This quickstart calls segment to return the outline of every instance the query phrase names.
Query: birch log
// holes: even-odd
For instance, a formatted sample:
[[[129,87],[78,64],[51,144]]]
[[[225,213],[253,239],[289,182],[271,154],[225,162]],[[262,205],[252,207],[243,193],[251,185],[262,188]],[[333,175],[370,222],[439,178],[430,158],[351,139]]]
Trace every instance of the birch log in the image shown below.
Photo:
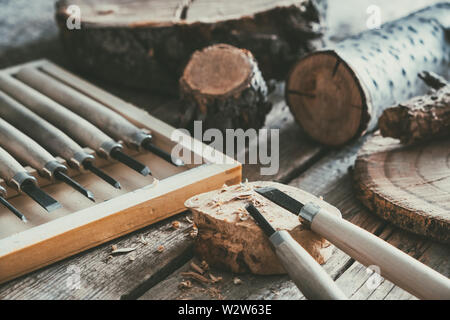
[[[422,78],[437,90],[423,96],[419,96],[395,106],[385,110],[379,120],[380,133],[384,136],[398,139],[405,144],[409,144],[441,137],[450,136],[450,84],[445,82],[445,80],[428,72],[423,74]]]
[[[313,50],[323,31],[323,14],[326,4],[325,0],[279,0],[275,1],[257,0],[242,1],[238,0],[216,1],[206,0],[136,0],[132,1],[112,0],[60,0],[57,4],[56,16],[60,31],[61,38],[68,54],[78,69],[116,83],[168,93],[178,93],[178,80],[189,57],[194,51],[216,43],[226,43],[252,51],[260,63],[265,78],[283,79],[293,62],[300,56]],[[76,28],[77,9],[74,5],[79,7],[80,27]]]
[[[299,123],[311,137],[324,144],[332,146],[339,146],[375,128],[383,110],[397,103],[425,93],[428,89],[417,76],[420,71],[427,70],[448,76],[450,71],[450,42],[449,38],[450,18],[450,3],[444,2],[421,10],[401,19],[382,25],[379,30],[369,30],[338,43],[335,47],[313,53],[301,59],[292,69],[288,78],[286,88],[286,98],[292,112]]]

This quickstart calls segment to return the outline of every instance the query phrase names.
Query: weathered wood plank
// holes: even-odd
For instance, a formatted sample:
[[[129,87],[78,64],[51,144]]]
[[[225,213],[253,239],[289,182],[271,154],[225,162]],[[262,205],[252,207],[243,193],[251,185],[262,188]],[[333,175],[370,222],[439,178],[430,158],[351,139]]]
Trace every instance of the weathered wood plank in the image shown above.
[[[0,287],[0,299],[116,299],[138,295],[139,285],[157,282],[173,270],[182,264],[192,256],[192,241],[188,233],[192,226],[185,218],[185,213],[175,217],[102,245],[96,248],[57,263],[28,275],[6,283]],[[112,245],[122,248],[136,247],[136,250],[130,253],[111,257]],[[80,289],[70,285],[71,279],[76,279],[72,270],[79,270]],[[175,230],[171,227],[173,221],[180,221],[180,228]],[[158,249],[160,245],[164,245],[164,250],[159,254]],[[142,239],[148,243],[143,243]]]

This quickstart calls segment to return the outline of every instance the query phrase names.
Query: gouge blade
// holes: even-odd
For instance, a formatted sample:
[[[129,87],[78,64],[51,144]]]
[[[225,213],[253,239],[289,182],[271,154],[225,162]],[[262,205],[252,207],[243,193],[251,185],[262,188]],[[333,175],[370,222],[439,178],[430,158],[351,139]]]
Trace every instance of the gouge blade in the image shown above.
[[[144,176],[151,174],[150,169],[145,165],[131,157],[127,155],[120,150],[116,149],[111,152],[111,157],[124,164],[139,173]]]
[[[82,194],[90,200],[94,202],[95,202],[94,196],[93,193],[85,188],[77,182],[68,176],[63,172],[59,170],[58,169],[55,173],[55,178],[67,184]]]
[[[110,176],[100,169],[94,166],[92,162],[91,161],[87,161],[83,163],[84,168],[90,171],[112,186],[117,189],[121,189],[121,186],[119,182]]]
[[[258,209],[251,204],[246,205],[246,209],[253,218],[261,228],[268,237],[271,237],[276,231],[272,226],[259,211]]]
[[[1,203],[9,210],[20,219],[24,222],[26,223],[28,221],[26,217],[12,205],[4,198],[0,196],[0,203]]]
[[[292,213],[298,216],[300,212],[304,205],[298,201],[289,196],[283,192],[276,188],[270,187],[261,188],[255,189],[255,193],[256,192],[271,201]]]
[[[21,188],[24,192],[44,208],[46,211],[51,212],[62,207],[60,203],[54,199],[38,187],[33,183],[31,182],[27,182],[22,185]]]
[[[178,158],[173,158],[172,155],[153,144],[149,141],[148,142],[144,142],[143,147],[144,148],[149,151],[153,153],[170,163],[178,167],[180,166],[184,166],[185,164],[182,159]]]

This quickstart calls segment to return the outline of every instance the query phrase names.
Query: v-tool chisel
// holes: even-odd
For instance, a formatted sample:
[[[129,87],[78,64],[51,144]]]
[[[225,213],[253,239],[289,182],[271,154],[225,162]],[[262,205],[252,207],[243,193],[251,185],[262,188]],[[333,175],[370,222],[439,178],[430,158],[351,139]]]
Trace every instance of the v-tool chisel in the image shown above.
[[[77,182],[68,176],[66,175],[67,167],[62,164],[47,151],[36,142],[14,127],[4,120],[0,118],[0,145],[19,161],[32,167],[38,171],[40,175],[51,180],[52,179],[57,179],[67,184],[85,196],[92,201],[94,201],[93,193],[82,186]]]
[[[115,139],[123,141],[129,146],[139,149],[141,147],[159,156],[177,166],[185,165],[180,158],[174,158],[168,153],[156,146],[151,142],[152,138],[150,134],[139,128],[117,113],[98,102],[82,94],[78,91],[46,74],[33,68],[23,67],[16,75],[17,78],[32,87],[43,93],[52,99],[63,105],[92,123]]]
[[[6,200],[6,190],[2,187],[0,185],[0,203],[3,205],[10,211],[25,223],[27,222],[27,219],[24,214],[23,214],[10,203]]]
[[[276,231],[260,212],[258,209],[251,204],[248,204],[246,209],[268,237],[281,263],[291,278],[306,298],[318,300],[344,300],[346,297],[333,280],[314,258],[297,242],[296,242],[288,232],[284,230],[280,231]]]
[[[285,209],[298,216],[315,232],[331,242],[337,247],[365,266],[375,265],[380,269],[381,275],[400,287],[419,298],[426,299],[450,299],[450,280],[441,274],[369,232],[343,219],[312,202],[303,204],[276,188],[267,187],[265,188],[255,189],[256,192]]]
[[[120,183],[98,168],[93,165],[94,157],[84,151],[82,147],[60,130],[28,109],[24,106],[6,94],[0,91],[0,117],[14,126],[22,132],[30,137],[52,154],[60,157],[66,160],[68,164],[78,169],[84,168],[92,172],[116,188],[120,188]]]
[[[148,167],[138,162],[134,159],[122,152],[123,145],[115,141],[91,123],[65,107],[56,102],[20,81],[8,75],[4,74],[0,76],[0,89],[38,115],[44,118],[69,136],[83,146],[86,146],[96,151],[100,156],[105,158],[110,157],[123,163],[144,175],[150,174]]]
[[[38,187],[36,179],[26,171],[26,169],[10,155],[7,151],[0,147],[0,177],[4,179],[9,186],[17,190],[23,192],[29,196],[46,210],[49,212],[53,211],[61,207],[60,203],[54,199]]]

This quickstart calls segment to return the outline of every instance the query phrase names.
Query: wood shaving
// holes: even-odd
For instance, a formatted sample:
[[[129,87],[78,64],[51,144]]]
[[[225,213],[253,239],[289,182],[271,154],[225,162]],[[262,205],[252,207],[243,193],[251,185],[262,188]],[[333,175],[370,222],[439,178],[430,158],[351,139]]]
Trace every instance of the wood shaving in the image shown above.
[[[135,254],[131,254],[129,257],[130,262],[131,261],[134,261],[136,259],[136,255]]]
[[[196,238],[198,235],[198,230],[196,229],[194,230],[193,230],[189,232],[189,236],[192,238]]]
[[[181,275],[186,278],[190,278],[199,282],[204,283],[210,283],[210,280],[199,274],[195,272],[182,272]]]
[[[117,250],[117,245],[112,245],[111,247],[112,251]]]
[[[236,277],[233,279],[233,283],[236,285],[241,285],[242,284],[242,280]]]
[[[204,260],[201,262],[201,268],[206,271],[209,270],[209,266],[207,262]]]
[[[192,263],[191,261],[190,266],[192,269],[200,274],[203,274],[204,272],[204,270],[196,264],[193,261]]]
[[[181,289],[187,289],[192,288],[192,284],[191,281],[187,280],[185,281],[183,281],[179,283],[178,288]]]
[[[216,283],[222,281],[222,277],[215,277],[214,275],[210,274],[209,273],[209,277],[211,278],[212,283]]]
[[[162,245],[161,245],[157,248],[156,252],[161,253],[165,250],[164,246]]]
[[[185,217],[185,219],[188,223],[192,224],[193,223],[193,219],[192,221],[189,217]]]
[[[116,249],[113,249],[111,253],[112,255],[115,254],[128,253],[133,251],[136,250],[136,247],[120,248],[119,250],[116,245],[115,248]]]
[[[180,222],[178,221],[173,221],[172,224],[172,228],[175,229],[175,230],[180,228]]]
[[[149,244],[148,243],[147,239],[146,241],[143,235],[142,234],[139,240],[141,244],[145,245]]]

